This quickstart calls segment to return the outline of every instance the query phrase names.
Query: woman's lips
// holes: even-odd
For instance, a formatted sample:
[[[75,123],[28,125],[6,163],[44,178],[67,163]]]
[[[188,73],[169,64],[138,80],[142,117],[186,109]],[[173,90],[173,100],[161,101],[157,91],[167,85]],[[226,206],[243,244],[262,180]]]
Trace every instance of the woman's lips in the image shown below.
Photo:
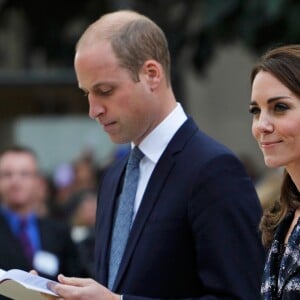
[[[260,142],[261,147],[264,148],[270,148],[277,145],[283,141],[269,141],[267,142]]]

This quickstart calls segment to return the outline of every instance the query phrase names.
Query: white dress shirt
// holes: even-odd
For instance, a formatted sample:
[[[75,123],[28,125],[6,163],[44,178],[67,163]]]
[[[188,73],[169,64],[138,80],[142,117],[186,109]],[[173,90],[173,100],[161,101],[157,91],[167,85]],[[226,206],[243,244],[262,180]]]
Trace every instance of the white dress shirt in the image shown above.
[[[138,145],[140,149],[145,155],[140,163],[140,172],[139,179],[135,201],[133,219],[133,221],[139,208],[147,185],[151,175],[158,161],[162,154],[165,150],[168,144],[174,135],[184,122],[186,121],[187,117],[180,103],[178,103],[175,109]]]

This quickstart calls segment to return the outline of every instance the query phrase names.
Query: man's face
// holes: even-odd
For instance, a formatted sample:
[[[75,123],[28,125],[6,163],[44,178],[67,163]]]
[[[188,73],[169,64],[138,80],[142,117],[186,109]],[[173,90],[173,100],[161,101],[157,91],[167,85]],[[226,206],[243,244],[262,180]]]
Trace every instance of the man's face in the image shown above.
[[[17,211],[26,208],[30,207],[34,198],[33,196],[37,185],[37,167],[35,158],[31,154],[27,153],[11,152],[7,152],[0,157],[0,194],[2,203],[3,203],[11,209]]]
[[[103,129],[110,137],[113,142],[118,143],[124,143],[133,142],[138,145],[144,137],[159,123],[159,104],[154,98],[150,87],[147,80],[147,74],[142,69],[139,75],[140,81],[138,82],[133,81],[129,71],[121,67],[108,42],[99,42],[92,45],[86,45],[79,48],[75,57],[75,69],[77,76],[79,86],[87,95],[89,102],[89,114],[91,118],[95,119],[102,125]]]

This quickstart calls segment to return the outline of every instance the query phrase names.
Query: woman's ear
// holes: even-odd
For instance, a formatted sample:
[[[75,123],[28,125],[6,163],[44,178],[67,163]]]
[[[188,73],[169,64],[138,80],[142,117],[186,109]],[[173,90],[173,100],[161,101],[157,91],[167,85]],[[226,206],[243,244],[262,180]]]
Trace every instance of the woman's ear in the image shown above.
[[[160,83],[162,79],[163,75],[163,72],[162,67],[157,61],[153,60],[146,60],[144,64],[142,69],[142,73],[144,76],[151,89],[152,90],[156,89]]]

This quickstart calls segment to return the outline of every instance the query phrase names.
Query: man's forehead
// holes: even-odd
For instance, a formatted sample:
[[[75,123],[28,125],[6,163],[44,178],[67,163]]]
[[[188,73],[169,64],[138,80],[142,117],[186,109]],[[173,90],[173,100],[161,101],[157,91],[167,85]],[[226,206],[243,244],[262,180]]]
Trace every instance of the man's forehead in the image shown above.
[[[16,164],[16,160],[20,161],[21,160],[31,162],[29,163],[34,162],[35,165],[36,163],[36,159],[32,154],[25,152],[15,152],[11,151],[13,152],[7,152],[1,155],[0,158],[0,164],[1,166],[1,162],[12,163]]]

